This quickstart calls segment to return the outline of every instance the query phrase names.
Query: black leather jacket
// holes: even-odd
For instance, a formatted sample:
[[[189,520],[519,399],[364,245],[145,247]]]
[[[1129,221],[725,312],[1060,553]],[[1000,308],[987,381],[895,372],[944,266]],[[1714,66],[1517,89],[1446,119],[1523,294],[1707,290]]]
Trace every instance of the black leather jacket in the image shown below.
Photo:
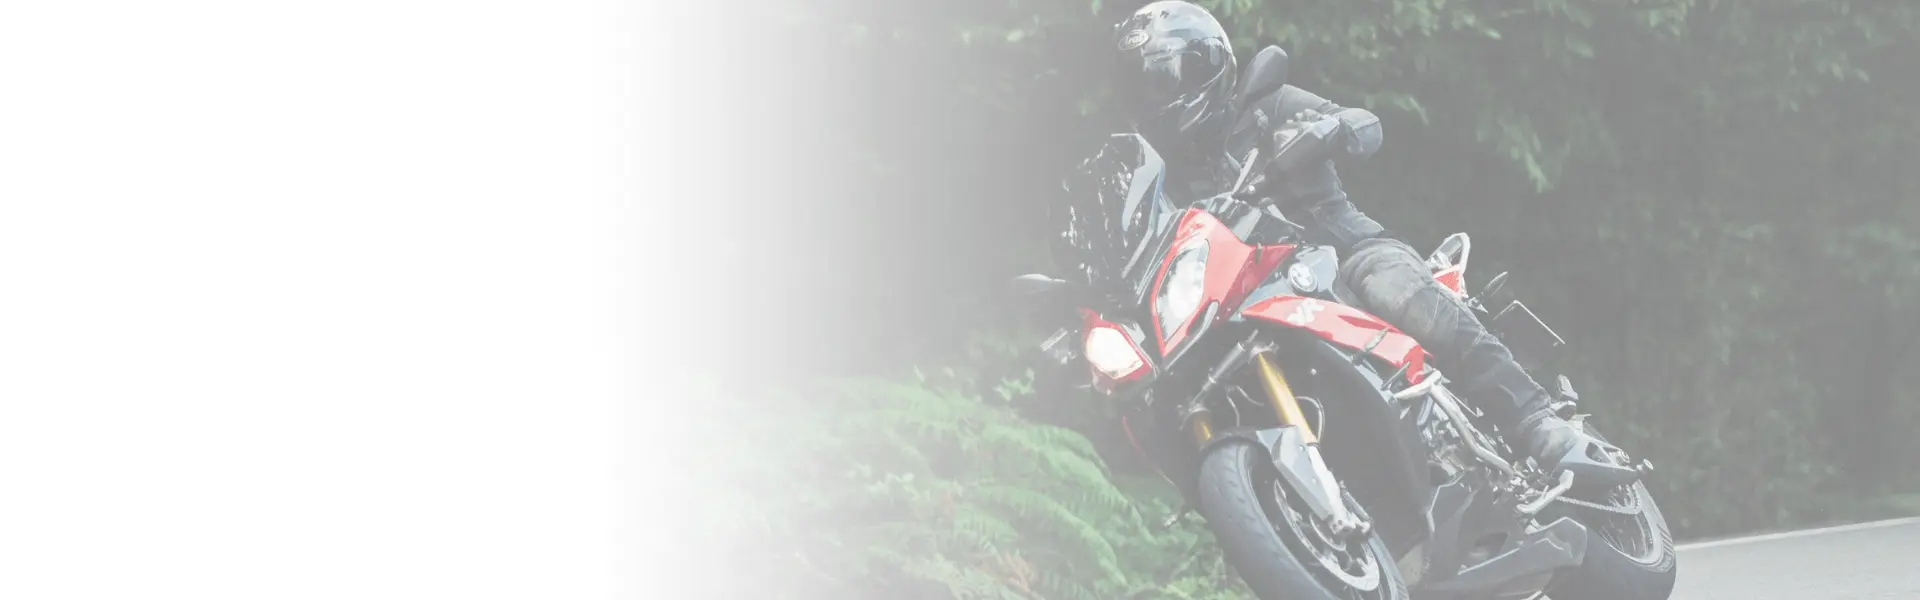
[[[1207,169],[1190,169],[1183,178],[1186,189],[1201,196],[1226,190],[1252,148],[1258,146],[1262,155],[1272,154],[1275,132],[1302,111],[1311,110],[1338,118],[1342,127],[1313,154],[1313,159],[1288,168],[1275,165],[1266,175],[1265,190],[1256,185],[1256,193],[1271,199],[1291,219],[1308,226],[1315,241],[1335,246],[1345,256],[1358,241],[1389,235],[1387,229],[1358,209],[1346,196],[1335,164],[1339,162],[1364,159],[1377,152],[1383,140],[1379,118],[1365,109],[1343,107],[1304,89],[1281,83],[1285,77],[1285,54],[1272,47],[1250,61],[1235,97],[1233,125],[1226,138],[1226,154]]]

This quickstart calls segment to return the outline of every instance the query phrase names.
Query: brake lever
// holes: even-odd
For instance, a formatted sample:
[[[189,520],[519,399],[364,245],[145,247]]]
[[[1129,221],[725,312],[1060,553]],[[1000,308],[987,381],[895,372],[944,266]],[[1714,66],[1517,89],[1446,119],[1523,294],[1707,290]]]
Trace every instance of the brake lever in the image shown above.
[[[1261,205],[1261,209],[1265,216],[1292,228],[1297,231],[1302,231],[1307,228],[1302,225],[1293,221],[1285,216],[1277,205],[1271,202],[1266,202]]]
[[[1236,195],[1248,191],[1249,176],[1258,173],[1263,173],[1264,169],[1255,168],[1261,150],[1256,146],[1250,150],[1246,158],[1242,161],[1240,171],[1237,176],[1234,184],[1230,189],[1230,195]]]

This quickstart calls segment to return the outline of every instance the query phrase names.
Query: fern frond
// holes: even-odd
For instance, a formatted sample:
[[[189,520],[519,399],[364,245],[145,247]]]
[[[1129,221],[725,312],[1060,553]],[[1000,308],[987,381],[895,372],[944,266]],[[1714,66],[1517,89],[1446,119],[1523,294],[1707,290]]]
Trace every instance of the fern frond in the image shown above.
[[[1097,567],[1101,573],[1115,581],[1124,582],[1127,578],[1120,569],[1118,557],[1100,530],[1051,497],[1026,489],[998,486],[988,486],[968,491],[969,498],[983,503],[1002,507],[1013,512],[1026,524],[1048,534],[1068,548],[1078,550],[1080,559]]]
[[[1110,474],[1098,457],[1079,453],[1070,447],[1057,444],[1044,430],[1029,426],[992,425],[984,428],[979,433],[982,444],[993,451],[1024,459],[1041,468],[1054,479],[1069,479],[1077,485],[1111,488]]]
[[[1101,458],[1095,446],[1085,435],[1073,430],[1056,426],[1036,423],[1028,426],[1034,438],[1047,444],[1065,448],[1091,461],[1100,462]]]
[[[997,555],[1005,548],[1010,548],[1022,538],[1015,526],[1004,519],[971,505],[964,505],[956,508],[950,527],[952,531],[951,539],[971,549]]]
[[[1070,578],[1051,574],[1042,574],[1040,579],[1041,587],[1045,592],[1045,596],[1050,599],[1091,600],[1103,600],[1095,591]]]

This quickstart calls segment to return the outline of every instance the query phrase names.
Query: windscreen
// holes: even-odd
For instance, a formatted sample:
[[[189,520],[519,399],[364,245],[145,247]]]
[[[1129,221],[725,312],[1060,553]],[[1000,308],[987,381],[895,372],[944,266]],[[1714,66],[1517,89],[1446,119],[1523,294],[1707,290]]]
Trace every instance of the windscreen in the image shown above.
[[[1112,135],[1095,154],[1081,163],[1065,183],[1066,201],[1058,204],[1057,220],[1063,227],[1054,244],[1054,254],[1063,266],[1086,284],[1105,287],[1125,280],[1127,270],[1154,237],[1152,233],[1165,227],[1175,214],[1164,192],[1165,164],[1156,152],[1137,134]]]

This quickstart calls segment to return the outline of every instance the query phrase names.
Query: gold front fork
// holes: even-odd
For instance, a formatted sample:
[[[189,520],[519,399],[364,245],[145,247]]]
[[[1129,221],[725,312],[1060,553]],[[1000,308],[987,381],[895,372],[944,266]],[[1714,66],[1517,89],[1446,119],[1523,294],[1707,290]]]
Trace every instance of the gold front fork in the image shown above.
[[[1298,427],[1302,443],[1310,445],[1317,443],[1317,436],[1308,423],[1281,369],[1271,358],[1269,352],[1261,352],[1255,355],[1254,360],[1261,380],[1268,394],[1278,418],[1284,426]]]
[[[1211,419],[1211,412],[1200,406],[1189,417],[1189,429],[1197,447],[1205,447],[1213,438]]]

